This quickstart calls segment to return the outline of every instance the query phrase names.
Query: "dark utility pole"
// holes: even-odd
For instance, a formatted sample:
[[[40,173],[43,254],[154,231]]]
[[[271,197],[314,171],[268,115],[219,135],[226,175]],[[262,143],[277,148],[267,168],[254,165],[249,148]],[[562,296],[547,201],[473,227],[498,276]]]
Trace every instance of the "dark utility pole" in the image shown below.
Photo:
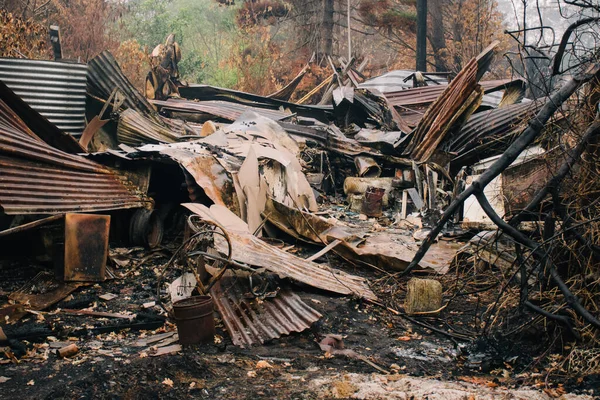
[[[426,71],[426,55],[427,47],[426,43],[427,33],[427,0],[417,0],[417,32],[416,55],[416,70],[424,72]]]

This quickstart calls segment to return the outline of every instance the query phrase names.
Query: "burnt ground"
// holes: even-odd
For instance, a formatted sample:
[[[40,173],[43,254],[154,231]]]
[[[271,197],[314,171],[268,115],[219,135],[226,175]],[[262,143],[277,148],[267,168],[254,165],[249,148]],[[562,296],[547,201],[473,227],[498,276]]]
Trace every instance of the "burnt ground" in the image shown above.
[[[224,398],[235,399],[280,398],[300,399],[321,397],[308,382],[341,374],[371,374],[380,372],[364,361],[326,353],[319,349],[318,340],[328,333],[343,334],[345,347],[365,356],[373,363],[390,372],[449,381],[468,381],[484,388],[536,386],[558,395],[565,390],[598,395],[598,380],[594,376],[581,379],[548,380],[545,369],[548,364],[545,357],[554,350],[540,332],[524,332],[518,339],[479,338],[471,343],[453,338],[407,320],[381,307],[350,298],[333,296],[304,287],[293,287],[303,300],[322,314],[323,318],[310,330],[244,349],[234,346],[224,330],[221,321],[217,319],[217,336],[213,345],[185,346],[180,354],[152,357],[150,348],[136,345],[140,338],[176,330],[158,306],[142,308],[143,304],[155,300],[156,269],[167,261],[168,251],[164,251],[137,268],[113,267],[116,275],[128,274],[126,278],[109,280],[79,288],[71,295],[38,315],[29,315],[4,328],[9,337],[27,334],[40,336],[11,342],[0,365],[0,376],[10,379],[0,384],[0,398],[107,398]],[[466,334],[474,331],[481,322],[474,317],[487,300],[478,295],[468,295],[452,301],[439,317],[420,317],[416,320],[445,332]],[[7,260],[0,269],[0,280],[3,284],[0,300],[5,305],[9,293],[18,288],[45,267],[39,263]],[[371,278],[376,292],[386,304],[401,304],[405,279],[396,281],[371,272],[338,264],[340,268]],[[95,311],[138,314],[134,321],[63,314],[60,309],[82,309],[89,307]],[[80,350],[73,358],[59,359],[54,350],[69,343],[76,343]],[[441,278],[444,287],[452,287],[456,278],[450,273]],[[138,329],[118,329],[120,324],[138,323]],[[103,301],[99,296],[108,293],[117,294],[115,300]],[[139,259],[148,253],[140,251],[132,254]]]

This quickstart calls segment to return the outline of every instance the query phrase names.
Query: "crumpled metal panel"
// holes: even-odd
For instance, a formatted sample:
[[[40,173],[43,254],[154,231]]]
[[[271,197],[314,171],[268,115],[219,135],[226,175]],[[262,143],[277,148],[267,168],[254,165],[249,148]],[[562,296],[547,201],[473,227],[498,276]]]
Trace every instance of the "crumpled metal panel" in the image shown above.
[[[299,117],[314,118],[325,124],[329,123],[333,107],[330,105],[302,105],[276,99],[239,91],[206,85],[188,85],[190,86],[178,88],[182,97],[190,100],[209,101],[209,100],[216,101],[221,100],[232,103],[236,103],[254,107],[276,110],[281,108],[288,109],[293,113],[296,113]]]
[[[543,101],[535,102],[520,103],[475,114],[469,119],[462,129],[451,137],[449,143],[449,151],[459,154],[452,162],[454,166],[470,165],[475,162],[503,152],[511,142],[510,138],[523,130],[526,123],[544,103]]]
[[[434,86],[429,86],[414,88],[392,92],[385,93],[385,97],[389,100],[390,104],[396,107],[420,105],[433,103],[444,91],[449,85],[436,85]],[[520,80],[502,79],[504,80],[499,80],[481,81],[480,84],[486,93],[504,89],[506,85],[512,84],[516,82],[520,83]]]
[[[274,298],[257,299],[251,294],[248,280],[237,277],[225,276],[213,286],[210,292],[216,307],[219,312],[233,342],[237,346],[244,347],[274,339],[295,332],[301,332],[307,329],[322,317],[320,313],[309,306],[297,295],[287,288],[279,291]]]
[[[224,206],[213,205],[210,209],[201,204],[191,203],[181,204],[194,213],[200,215],[203,219],[216,222],[225,227],[232,242],[232,259],[238,262],[265,269],[276,274],[281,278],[289,278],[322,290],[345,295],[354,295],[365,299],[376,300],[377,296],[370,289],[366,279],[323,265],[308,261],[286,252],[267,243],[248,232],[247,225]],[[215,235],[215,243],[217,250],[223,253],[227,250],[227,242],[219,235]]]
[[[132,146],[138,146],[142,144],[149,144],[170,143],[177,142],[180,138],[186,134],[185,124],[181,121],[170,121],[169,127],[162,118],[163,125],[153,119],[145,117],[143,114],[133,109],[128,109],[121,113],[117,129],[117,136],[119,143],[123,143]],[[189,132],[195,135],[196,132]]]
[[[8,215],[29,214],[58,214],[68,212],[98,211],[142,207],[147,202],[141,194],[135,192],[134,188],[129,186],[125,179],[103,166],[78,155],[68,154],[49,145],[38,138],[10,108],[7,104],[0,100],[0,208]]]
[[[286,119],[292,115],[279,111],[266,108],[255,107],[247,105],[223,101],[203,101],[171,100],[166,101],[156,100],[152,100],[152,104],[168,110],[179,112],[206,113],[211,116],[221,118],[230,121],[234,121],[240,117],[243,113],[249,110],[258,114],[276,121]]]
[[[157,116],[156,111],[148,101],[131,83],[122,72],[113,55],[108,51],[104,51],[88,62],[88,92],[93,96],[106,100],[108,99],[115,88],[118,88],[125,96],[124,107],[136,110],[145,115],[152,115]]]

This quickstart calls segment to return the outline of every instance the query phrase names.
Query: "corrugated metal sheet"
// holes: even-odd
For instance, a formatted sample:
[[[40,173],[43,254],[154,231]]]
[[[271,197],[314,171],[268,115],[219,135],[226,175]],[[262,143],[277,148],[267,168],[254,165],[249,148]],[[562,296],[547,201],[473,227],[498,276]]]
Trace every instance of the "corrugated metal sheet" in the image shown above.
[[[54,148],[39,139],[12,111],[6,103],[0,100],[0,208],[8,215],[25,214],[57,214],[67,212],[99,211],[128,208],[142,207],[145,203],[142,195],[136,194],[134,189],[128,186],[125,179],[102,166],[77,155],[69,154]]]
[[[450,131],[459,129],[475,110],[479,107],[485,90],[478,82],[488,69],[498,42],[495,41],[485,49],[476,57],[470,60],[451,83],[445,87],[444,91],[428,109],[412,134],[410,142],[404,151],[406,155],[410,154],[411,158],[420,162],[426,162],[431,158]]]
[[[322,317],[320,313],[309,306],[297,295],[288,289],[280,290],[274,298],[256,299],[251,293],[248,280],[241,277],[224,276],[211,290],[211,295],[234,344],[238,346],[244,347],[274,339],[295,332],[301,332],[307,329]]]
[[[239,218],[222,206],[213,205],[210,209],[201,204],[187,203],[182,205],[205,219],[217,222],[227,229],[233,245],[232,259],[245,264],[263,268],[276,274],[281,278],[289,278],[326,291],[347,295],[353,295],[367,299],[376,300],[377,296],[368,287],[367,280],[330,267],[307,261],[268,244],[246,231],[241,231],[237,224],[245,224]],[[223,252],[227,251],[227,245],[220,235],[215,235],[215,244],[218,251]],[[216,210],[227,210],[230,215],[216,214]]]
[[[128,109],[121,113],[117,129],[117,136],[119,143],[135,146],[146,144],[173,143],[186,134],[185,124],[181,121],[171,120],[168,125],[161,117],[162,125],[153,118],[147,118],[139,112],[133,109]],[[189,132],[193,134],[198,134],[195,132]]]
[[[191,86],[178,88],[181,96],[187,99],[203,101],[216,101],[220,100],[232,103],[244,104],[248,106],[274,110],[279,110],[280,108],[289,109],[292,113],[296,113],[299,117],[314,118],[325,124],[329,123],[333,107],[330,105],[302,105],[239,91],[205,85],[189,85]]]
[[[0,80],[0,100],[7,104],[11,105],[11,114],[5,117],[14,122],[18,120],[23,124],[20,129],[42,140],[54,148],[73,154],[81,153],[85,151],[74,137],[68,134],[63,132],[32,108],[18,96]]]
[[[292,115],[280,111],[246,105],[237,103],[222,101],[199,101],[173,100],[164,101],[156,100],[152,100],[152,104],[168,110],[179,112],[204,113],[230,121],[234,121],[240,117],[246,111],[253,111],[258,114],[276,121],[286,119]]]
[[[418,105],[430,104],[436,100],[449,85],[437,85],[435,86],[430,86],[414,88],[393,92],[385,93],[385,97],[389,100],[390,104],[397,107],[404,107]],[[516,81],[508,79],[500,80],[482,81],[479,83],[483,88],[486,94],[498,90],[503,90],[506,85],[511,84]]]
[[[115,88],[119,88],[126,98],[124,104],[125,108],[131,108],[147,116],[157,116],[156,111],[148,101],[131,83],[122,72],[117,62],[109,51],[104,51],[89,61],[88,82],[88,90],[90,94],[104,100],[108,99]]]
[[[87,65],[83,64],[52,61],[5,58],[0,58],[0,79],[21,98],[34,109],[63,131],[76,135],[80,135],[85,127],[85,112],[87,77]]]
[[[384,94],[403,90],[413,88],[413,79],[407,79],[416,72],[413,70],[393,70],[395,71],[390,71],[382,75],[367,80],[359,85],[358,88],[363,89],[375,89]],[[446,76],[440,76],[428,75],[426,80],[429,85],[435,86],[436,84],[445,85],[449,82]]]
[[[449,151],[460,154],[452,162],[454,166],[470,165],[475,162],[502,152],[506,149],[511,142],[510,138],[515,134],[523,130],[525,123],[537,112],[544,102],[526,102],[512,105],[475,114],[471,117],[461,130],[449,139]]]

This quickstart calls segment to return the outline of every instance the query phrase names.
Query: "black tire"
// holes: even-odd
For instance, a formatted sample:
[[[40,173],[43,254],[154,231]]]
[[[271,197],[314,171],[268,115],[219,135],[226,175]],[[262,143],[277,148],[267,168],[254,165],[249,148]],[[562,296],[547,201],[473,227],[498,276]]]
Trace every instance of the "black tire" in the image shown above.
[[[131,219],[129,229],[129,236],[130,240],[133,245],[140,245],[149,248],[155,248],[161,244],[164,232],[162,221],[155,210],[141,209],[137,209],[134,213]]]

